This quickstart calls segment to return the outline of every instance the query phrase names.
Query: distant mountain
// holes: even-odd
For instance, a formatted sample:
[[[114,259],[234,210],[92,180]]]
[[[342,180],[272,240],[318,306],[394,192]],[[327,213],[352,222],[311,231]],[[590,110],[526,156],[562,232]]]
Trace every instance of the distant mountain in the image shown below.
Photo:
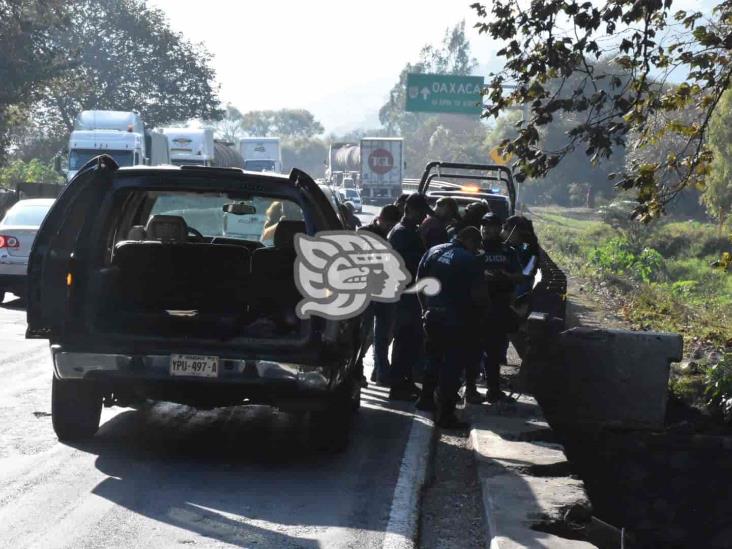
[[[325,134],[333,133],[342,134],[357,129],[371,129],[380,127],[378,112],[389,96],[389,92],[394,83],[394,78],[384,78],[333,90],[320,99],[305,106],[325,128]]]

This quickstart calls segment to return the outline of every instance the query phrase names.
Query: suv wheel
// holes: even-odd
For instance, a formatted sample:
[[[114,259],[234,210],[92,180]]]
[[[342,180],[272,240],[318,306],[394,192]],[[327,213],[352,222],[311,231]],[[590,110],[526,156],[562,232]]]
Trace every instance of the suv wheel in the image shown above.
[[[86,439],[92,437],[97,431],[99,426],[102,404],[102,396],[98,391],[94,384],[83,380],[60,380],[54,376],[52,386],[52,422],[55,433],[60,441],[73,441]]]
[[[354,407],[354,394],[351,387],[352,381],[343,385],[329,402],[324,410],[311,411],[310,416],[310,440],[316,450],[330,452],[339,452],[345,450],[348,444]]]

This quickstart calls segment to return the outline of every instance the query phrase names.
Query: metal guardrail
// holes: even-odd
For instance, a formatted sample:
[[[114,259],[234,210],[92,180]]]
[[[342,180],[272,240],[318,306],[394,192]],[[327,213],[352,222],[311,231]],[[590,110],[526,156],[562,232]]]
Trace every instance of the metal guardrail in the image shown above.
[[[539,267],[541,271],[541,279],[534,288],[532,294],[531,313],[546,314],[548,318],[555,318],[560,320],[563,326],[566,319],[566,310],[567,278],[565,274],[544,250],[541,250]]]

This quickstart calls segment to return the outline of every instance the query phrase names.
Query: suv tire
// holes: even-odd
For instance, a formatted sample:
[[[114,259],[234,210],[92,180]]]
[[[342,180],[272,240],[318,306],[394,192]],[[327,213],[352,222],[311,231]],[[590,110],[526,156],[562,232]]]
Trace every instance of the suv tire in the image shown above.
[[[91,438],[97,431],[99,426],[102,404],[102,397],[94,384],[83,380],[64,380],[58,379],[54,376],[52,386],[52,422],[55,433],[60,441],[76,441]]]
[[[345,450],[348,444],[353,415],[356,405],[354,401],[353,380],[343,384],[333,396],[323,410],[311,411],[309,424],[310,432],[310,441],[316,450],[332,453],[336,453]],[[356,393],[360,397],[360,392]]]

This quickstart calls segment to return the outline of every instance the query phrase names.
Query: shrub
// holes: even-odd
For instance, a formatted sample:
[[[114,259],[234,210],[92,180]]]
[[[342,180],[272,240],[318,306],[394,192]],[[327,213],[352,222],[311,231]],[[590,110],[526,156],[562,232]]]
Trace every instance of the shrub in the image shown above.
[[[58,183],[63,182],[63,177],[56,173],[51,165],[44,164],[37,159],[27,162],[20,160],[15,160],[4,167],[0,168],[0,187],[11,188],[14,184],[27,182],[34,183]]]
[[[590,263],[601,270],[610,273],[629,277],[639,281],[648,282],[657,281],[666,277],[665,262],[661,254],[651,248],[644,248],[640,250],[625,237],[617,237],[608,240],[601,245],[592,249],[589,256]]]
[[[692,257],[718,257],[720,253],[729,248],[729,241],[719,235],[717,229],[713,225],[696,222],[676,222],[656,225],[647,235],[645,244],[657,250],[666,258],[673,257],[685,258]]]
[[[694,292],[698,285],[698,282],[693,280],[678,280],[680,281],[673,282],[671,286],[671,291],[674,297],[688,297]]]

